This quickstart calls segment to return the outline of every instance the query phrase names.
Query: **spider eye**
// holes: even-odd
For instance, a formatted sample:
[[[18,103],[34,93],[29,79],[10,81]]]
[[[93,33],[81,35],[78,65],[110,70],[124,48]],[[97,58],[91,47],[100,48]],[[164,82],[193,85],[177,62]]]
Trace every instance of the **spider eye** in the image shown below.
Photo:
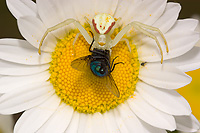
[[[115,18],[114,20],[113,16],[110,15],[105,13],[101,13],[101,14],[96,15],[92,21],[94,28],[95,29],[97,33],[102,34],[107,34],[112,28],[115,24]]]

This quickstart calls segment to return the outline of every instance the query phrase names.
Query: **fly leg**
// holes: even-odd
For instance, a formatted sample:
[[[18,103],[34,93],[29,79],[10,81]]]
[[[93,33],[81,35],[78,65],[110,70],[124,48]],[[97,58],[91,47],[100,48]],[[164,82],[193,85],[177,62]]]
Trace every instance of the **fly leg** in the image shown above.
[[[115,59],[118,58],[119,56],[117,56],[112,60],[111,66],[109,65],[110,67],[109,68],[110,68],[110,72],[112,72],[117,64],[125,64],[123,62],[119,62],[114,64]],[[114,65],[113,64],[114,64]]]

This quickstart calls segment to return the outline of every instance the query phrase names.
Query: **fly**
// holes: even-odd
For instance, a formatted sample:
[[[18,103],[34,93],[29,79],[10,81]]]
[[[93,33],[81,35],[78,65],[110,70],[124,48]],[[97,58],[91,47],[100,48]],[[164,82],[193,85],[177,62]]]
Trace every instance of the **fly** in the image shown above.
[[[108,50],[104,50],[96,48],[95,47],[92,51],[91,49],[94,42],[94,38],[93,36],[93,40],[89,48],[89,51],[93,54],[82,57],[81,57],[72,61],[71,64],[72,68],[73,68],[80,71],[86,71],[86,69],[90,68],[91,72],[96,76],[97,79],[98,77],[100,81],[101,79],[103,84],[104,83],[107,89],[113,94],[118,97],[120,97],[120,93],[116,84],[111,74],[111,73],[114,69],[116,65],[122,63],[123,65],[123,62],[114,63],[115,60],[118,56],[113,59],[111,64],[110,61],[110,51]]]

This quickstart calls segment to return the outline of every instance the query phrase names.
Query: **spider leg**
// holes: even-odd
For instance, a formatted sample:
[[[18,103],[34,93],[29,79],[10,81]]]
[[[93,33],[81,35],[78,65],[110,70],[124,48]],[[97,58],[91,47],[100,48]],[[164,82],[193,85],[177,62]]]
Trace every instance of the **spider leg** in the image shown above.
[[[84,18],[86,21],[90,26],[93,33],[95,33],[95,32],[92,22],[85,16]]]
[[[110,46],[110,48],[114,47],[122,38],[126,32],[128,32],[132,27],[131,23],[127,25],[116,35],[116,37],[111,41]]]
[[[155,40],[160,51],[161,57],[161,65],[163,62],[163,52],[160,44],[156,36],[145,30],[139,26],[135,26],[135,28],[144,34]]]
[[[45,39],[49,32],[56,30],[72,23],[76,26],[74,27],[77,27],[83,36],[90,45],[92,41],[92,39],[85,29],[84,28],[79,22],[74,19],[68,19],[52,27],[47,29],[42,38],[40,42],[39,47],[38,53],[41,55],[41,47]]]
[[[125,38],[121,38],[120,42],[121,41],[125,41],[128,47],[130,54],[131,52],[131,48],[129,42],[129,40]]]
[[[158,28],[144,24],[136,21],[135,24],[136,24],[141,27],[152,30],[153,31],[157,31],[161,36],[165,44],[167,53],[169,52],[169,50],[167,42],[163,34],[159,29],[160,28]]]
[[[77,40],[80,34],[80,33],[81,32],[77,33],[73,41],[73,45],[72,43],[73,47],[73,51],[75,57],[76,56],[75,47],[75,45],[74,47],[75,43]]]
[[[89,18],[85,16],[84,18],[88,23],[88,25],[89,23],[91,27],[92,26],[92,22],[88,19]]]
[[[153,31],[157,31],[161,36],[164,41],[166,46],[166,50],[167,52],[169,51],[168,47],[167,42],[164,36],[160,30],[158,28],[146,25],[139,22],[133,21],[135,22],[132,22],[125,26],[116,36],[112,41],[110,46],[113,47],[120,41],[126,32],[127,32],[133,27],[138,30],[144,34],[148,36],[154,40],[155,40],[159,48],[161,56],[161,65],[163,61],[163,52],[161,48],[160,44],[156,36],[144,29],[145,28]],[[129,45],[128,43],[127,45]]]

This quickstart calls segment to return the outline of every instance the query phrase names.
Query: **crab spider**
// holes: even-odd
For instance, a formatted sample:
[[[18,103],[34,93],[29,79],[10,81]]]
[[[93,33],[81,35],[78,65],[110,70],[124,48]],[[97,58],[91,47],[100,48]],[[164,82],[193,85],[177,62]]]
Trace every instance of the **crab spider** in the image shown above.
[[[102,14],[97,14],[91,21],[87,18],[85,16],[86,21],[90,24],[91,28],[91,29],[94,34],[95,42],[94,40],[93,48],[96,48],[106,50],[110,50],[111,52],[111,48],[115,46],[119,41],[125,41],[128,47],[130,52],[131,52],[131,47],[130,49],[129,41],[124,38],[123,39],[124,34],[130,30],[133,27],[137,30],[141,32],[154,40],[155,40],[160,51],[161,57],[161,65],[163,61],[163,52],[161,48],[160,44],[156,36],[144,29],[147,29],[158,32],[161,36],[166,46],[166,51],[169,52],[167,42],[164,36],[160,30],[158,28],[147,25],[144,24],[136,21],[134,21],[125,26],[116,36],[113,40],[112,40],[110,36],[114,30],[116,25],[116,23],[118,23],[120,19],[116,20],[111,15],[104,13],[100,13]],[[92,39],[88,33],[84,28],[77,20],[73,19],[68,19],[52,27],[47,29],[47,30],[44,34],[40,42],[39,47],[38,53],[41,54],[41,47],[43,43],[44,39],[45,39],[49,32],[56,30],[72,23],[78,28],[80,32],[89,44],[91,44],[92,40]],[[75,43],[79,35],[78,33],[73,42],[73,47]]]

